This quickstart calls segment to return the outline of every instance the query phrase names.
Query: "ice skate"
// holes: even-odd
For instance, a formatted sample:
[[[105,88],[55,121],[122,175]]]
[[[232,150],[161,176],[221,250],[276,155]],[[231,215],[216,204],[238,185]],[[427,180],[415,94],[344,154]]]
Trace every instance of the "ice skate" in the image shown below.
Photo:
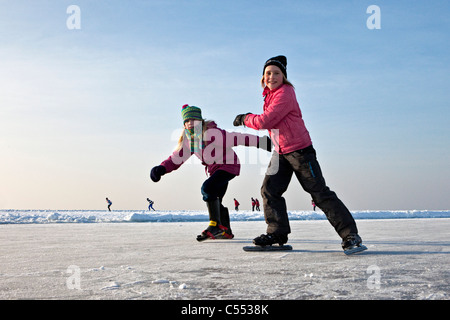
[[[220,205],[220,218],[222,226],[226,227],[228,229],[226,229],[224,234],[218,236],[217,239],[232,239],[234,238],[234,234],[232,232],[230,224],[230,221],[228,208],[224,207],[221,203]]]
[[[201,242],[206,240],[209,239],[215,240],[216,239],[231,239],[232,235],[227,234],[228,229],[222,225],[218,225],[216,221],[210,221],[208,228],[204,230],[201,234],[197,236],[197,241]]]
[[[243,251],[277,251],[292,250],[292,246],[284,244],[289,240],[286,234],[273,234],[269,233],[267,234],[263,234],[253,240],[254,246],[247,246],[243,247]],[[278,244],[278,246],[273,246],[273,244]]]
[[[274,244],[278,244],[281,246],[288,242],[288,236],[285,234],[266,233],[268,234],[263,234],[253,240],[253,243],[258,246],[271,246]]]
[[[215,240],[216,239],[232,239],[234,236],[229,228],[221,224],[221,218],[225,213],[224,209],[227,209],[221,205],[219,199],[215,199],[215,200],[207,202],[207,206],[210,218],[210,222],[208,228],[201,233],[201,234],[197,236],[197,241],[201,242],[209,239]],[[228,220],[223,221],[229,225],[229,217]],[[226,214],[229,212],[226,210]]]
[[[360,236],[355,233],[351,233],[343,239],[342,243],[342,247],[346,255],[350,255],[359,252],[363,251],[368,249],[363,245],[362,244],[362,240]]]

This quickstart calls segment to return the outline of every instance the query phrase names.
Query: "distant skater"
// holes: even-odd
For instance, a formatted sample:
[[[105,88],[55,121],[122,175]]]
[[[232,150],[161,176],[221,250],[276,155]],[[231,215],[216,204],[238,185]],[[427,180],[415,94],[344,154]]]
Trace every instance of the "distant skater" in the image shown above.
[[[255,199],[255,203],[256,211],[260,211],[260,204],[258,199],[256,197]]]
[[[256,210],[255,209],[256,202],[255,201],[252,197],[251,200],[252,211]]]
[[[311,202],[311,203],[313,207],[313,211],[315,211],[316,207],[316,205],[313,199]]]
[[[148,207],[149,211],[154,210],[152,211],[156,211],[153,207],[154,201],[153,201],[148,198],[147,199],[148,203],[149,201],[149,205]]]
[[[111,208],[110,208],[112,204],[111,199],[110,201],[107,197],[106,200],[107,204],[108,202],[108,210],[111,211]]]
[[[239,207],[240,203],[234,198],[235,210],[238,211],[239,211]]]

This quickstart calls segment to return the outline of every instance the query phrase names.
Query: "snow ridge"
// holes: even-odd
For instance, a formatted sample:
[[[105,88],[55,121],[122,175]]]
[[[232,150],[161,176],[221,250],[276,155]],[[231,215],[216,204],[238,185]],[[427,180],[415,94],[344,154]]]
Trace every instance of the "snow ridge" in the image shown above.
[[[110,212],[105,210],[0,210],[0,224],[32,224],[55,223],[112,223],[147,222],[191,222],[208,221],[208,215],[207,211],[176,210],[172,211],[159,211],[131,210],[119,210]],[[428,218],[450,218],[450,210],[360,210],[362,211],[351,211],[355,219],[405,219]],[[240,211],[230,211],[230,217],[232,221],[264,221],[264,216],[262,211],[257,211],[244,210]],[[320,211],[289,211],[289,220],[326,220],[324,213]]]

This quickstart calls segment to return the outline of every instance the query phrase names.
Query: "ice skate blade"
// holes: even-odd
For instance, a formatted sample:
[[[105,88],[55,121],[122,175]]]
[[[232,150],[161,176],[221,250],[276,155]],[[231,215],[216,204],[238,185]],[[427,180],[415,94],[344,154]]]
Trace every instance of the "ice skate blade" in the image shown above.
[[[272,246],[258,246],[254,245],[256,246],[247,246],[243,247],[243,250],[249,252],[256,252],[277,251],[281,251],[292,250],[292,246],[288,245],[284,245],[280,246],[276,245]]]
[[[344,250],[344,252],[346,255],[350,255],[361,252],[367,250],[367,247],[363,245],[359,245],[361,246],[358,246],[354,248],[346,250]]]

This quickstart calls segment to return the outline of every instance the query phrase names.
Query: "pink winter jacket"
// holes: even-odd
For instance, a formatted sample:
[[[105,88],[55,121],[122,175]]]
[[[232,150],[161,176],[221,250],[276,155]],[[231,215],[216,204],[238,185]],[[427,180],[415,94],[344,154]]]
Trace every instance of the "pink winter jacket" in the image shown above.
[[[231,133],[217,127],[216,122],[211,122],[208,126],[203,138],[205,144],[203,148],[196,152],[191,152],[190,145],[190,139],[184,138],[181,150],[175,150],[170,157],[160,164],[166,168],[166,174],[177,169],[194,154],[202,161],[202,164],[206,166],[205,170],[211,175],[218,170],[223,170],[235,175],[239,175],[240,171],[240,163],[237,155],[231,148],[238,145],[249,146],[258,146],[259,141],[259,137],[255,135],[232,132]]]
[[[259,115],[251,114],[247,115],[244,122],[245,126],[258,130],[266,129],[270,132],[271,139],[276,151],[280,154],[286,154],[312,145],[311,138],[302,118],[302,114],[297,101],[294,88],[285,84],[273,90],[265,88],[263,94],[265,97],[263,109],[263,114]]]

